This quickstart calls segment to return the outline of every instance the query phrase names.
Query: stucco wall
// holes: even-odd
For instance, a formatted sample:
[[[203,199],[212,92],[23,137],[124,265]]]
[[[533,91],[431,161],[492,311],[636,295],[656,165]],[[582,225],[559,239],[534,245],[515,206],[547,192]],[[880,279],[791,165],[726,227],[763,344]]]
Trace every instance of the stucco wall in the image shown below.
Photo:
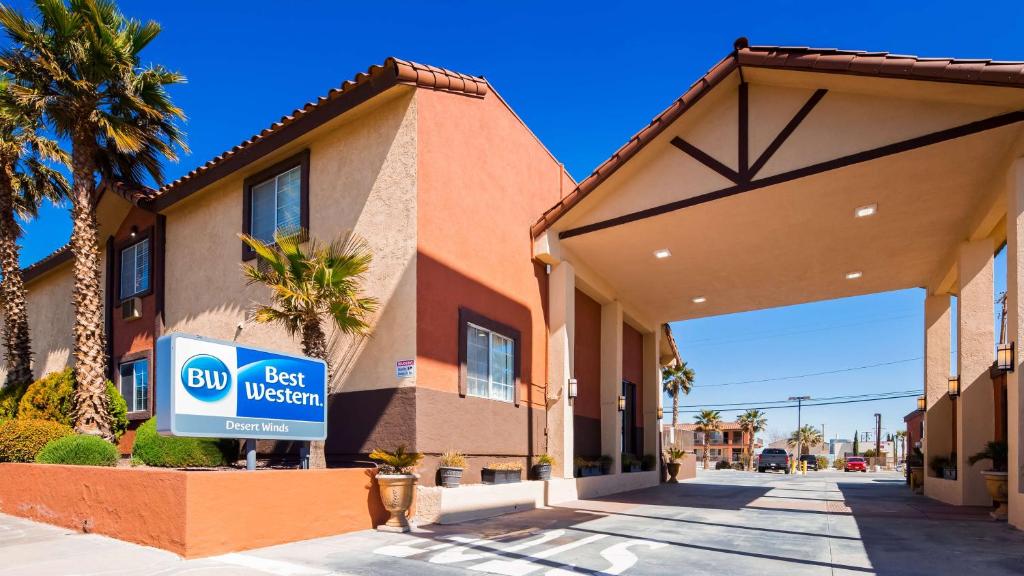
[[[636,385],[636,395],[634,407],[634,437],[638,445],[639,450],[630,450],[638,455],[642,455],[643,441],[643,409],[644,385],[643,334],[627,323],[623,323],[622,360],[622,371],[623,379]]]
[[[582,457],[595,457],[601,454],[601,414],[600,403],[601,363],[600,353],[601,341],[601,305],[578,288],[575,292],[575,320],[574,375],[578,384],[578,394],[573,403],[574,429],[574,455]]]
[[[533,262],[529,228],[539,215],[558,200],[565,178],[559,165],[492,91],[482,100],[422,89],[417,96],[419,139],[419,177],[417,283],[417,365],[417,448],[430,453],[453,448],[476,454],[522,455],[544,451],[544,401],[546,374],[546,348],[545,303],[547,292],[545,268]],[[495,401],[459,398],[458,325],[460,305],[521,332],[520,406]]]
[[[327,242],[351,230],[366,241],[374,259],[363,285],[365,294],[377,297],[380,303],[369,339],[340,338],[331,341],[335,383],[344,395],[356,394],[360,401],[337,399],[331,403],[328,453],[367,452],[388,429],[409,424],[378,418],[392,403],[408,404],[413,396],[396,392],[396,387],[414,385],[415,379],[399,380],[395,374],[395,361],[415,357],[416,197],[416,102],[412,90],[400,86],[316,130],[265,159],[178,204],[167,210],[166,287],[166,332],[183,331],[226,340],[234,339],[239,322],[244,322],[254,302],[268,299],[267,288],[247,285],[241,271],[241,244],[236,235],[242,230],[243,179],[307,148],[310,152],[310,235]],[[300,352],[300,342],[277,326],[247,323],[238,335],[238,342],[289,352]],[[358,417],[361,428],[355,431],[350,424]]]
[[[27,284],[27,308],[33,357],[33,373],[36,379],[49,372],[62,370],[73,363],[73,342],[74,307],[72,301],[73,278],[72,263],[69,262]],[[0,387],[6,376],[6,368],[0,356]]]

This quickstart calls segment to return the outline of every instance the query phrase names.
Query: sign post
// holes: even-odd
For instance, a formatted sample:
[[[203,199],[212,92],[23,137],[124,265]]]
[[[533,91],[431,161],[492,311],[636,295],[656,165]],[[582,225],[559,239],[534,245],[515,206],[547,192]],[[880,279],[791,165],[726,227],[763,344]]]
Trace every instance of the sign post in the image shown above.
[[[181,333],[173,333],[160,338],[157,343],[157,429],[162,434],[175,436],[246,439],[247,470],[256,469],[256,439],[301,441],[325,440],[327,431],[327,368],[322,360],[270,351]]]

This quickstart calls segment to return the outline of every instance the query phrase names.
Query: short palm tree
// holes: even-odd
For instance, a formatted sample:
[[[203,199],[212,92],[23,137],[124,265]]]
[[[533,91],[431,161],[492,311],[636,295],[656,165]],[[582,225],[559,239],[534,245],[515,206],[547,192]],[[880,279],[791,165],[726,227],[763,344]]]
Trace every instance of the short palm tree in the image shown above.
[[[710,452],[709,442],[711,432],[716,432],[722,430],[722,420],[719,410],[705,410],[701,411],[695,418],[696,430],[702,433],[703,437],[703,441],[702,462],[705,469],[709,468]]]
[[[22,105],[39,113],[56,136],[69,143],[72,178],[70,194],[72,221],[70,245],[74,258],[74,285],[72,297],[75,309],[74,348],[77,383],[75,427],[79,432],[113,438],[105,391],[106,359],[99,245],[95,210],[97,177],[139,186],[147,175],[157,184],[162,183],[162,159],[177,159],[177,149],[186,149],[177,122],[185,117],[180,109],[173,105],[165,87],[184,82],[184,76],[159,66],[141,66],[140,53],[160,33],[160,26],[154,22],[143,23],[125,17],[111,0],[34,0],[38,19],[32,21],[11,7],[0,5],[0,22],[11,42],[0,54],[0,68],[12,76],[11,95]]]
[[[363,241],[351,235],[346,235],[326,245],[313,239],[302,245],[303,234],[277,235],[272,246],[250,236],[240,235],[242,239],[257,255],[257,264],[243,264],[243,272],[251,284],[263,284],[271,289],[271,301],[257,305],[253,318],[254,322],[279,324],[292,336],[299,335],[304,355],[324,360],[328,364],[329,382],[333,382],[331,359],[328,354],[326,324],[333,324],[334,328],[346,335],[363,335],[369,333],[369,317],[378,307],[376,298],[363,296],[361,285],[372,261],[372,256]],[[312,442],[310,453],[311,467],[326,468],[324,442]],[[328,406],[331,397],[329,389]]]
[[[41,133],[41,118],[30,110],[25,109],[12,100],[7,79],[3,77],[0,81],[0,273],[3,279],[0,283],[0,301],[3,307],[4,340],[7,368],[6,386],[25,386],[32,381],[31,348],[25,290],[21,270],[18,240],[22,231],[17,218],[25,219],[35,216],[43,199],[58,201],[68,193],[67,183],[62,174],[51,166],[50,162],[66,162],[65,156],[56,143]]]
[[[749,409],[737,419],[743,433],[747,436],[747,444],[746,449],[748,469],[753,470],[753,458],[752,454],[755,436],[758,433],[766,430],[766,415],[762,410],[754,409]]]
[[[672,397],[673,404],[672,411],[672,424],[674,430],[678,423],[679,403],[679,398],[680,394],[689,394],[692,389],[695,377],[695,374],[692,368],[688,367],[686,362],[681,361],[677,364],[669,366],[665,366],[662,370],[663,384],[663,390]]]
[[[798,456],[809,453],[810,449],[823,444],[823,438],[820,431],[809,425],[803,425],[800,429],[794,431],[787,441],[788,447],[795,448],[799,445],[801,454],[796,455]]]

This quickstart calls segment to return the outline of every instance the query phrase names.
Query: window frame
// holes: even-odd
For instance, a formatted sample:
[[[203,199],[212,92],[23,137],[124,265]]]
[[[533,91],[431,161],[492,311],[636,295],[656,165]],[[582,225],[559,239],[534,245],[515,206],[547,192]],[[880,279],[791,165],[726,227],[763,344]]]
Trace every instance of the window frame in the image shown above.
[[[148,419],[152,413],[152,409],[155,398],[153,385],[154,381],[152,351],[147,350],[124,355],[119,360],[116,367],[118,380],[117,385],[118,390],[125,399],[129,420],[141,420]],[[122,381],[121,370],[124,365],[143,361],[147,364],[147,376],[146,380],[147,390],[146,406],[142,409],[137,410],[133,409],[135,398],[135,384],[133,379],[131,398],[124,396],[125,392]]]
[[[300,204],[299,225],[304,239],[308,233],[309,227],[309,185],[310,163],[310,150],[306,149],[244,179],[243,184],[243,205],[242,230],[245,235],[252,235],[252,192],[253,188],[297,167],[300,168],[300,188],[299,192]],[[242,259],[246,261],[254,259],[257,254],[247,245],[242,242]]]
[[[114,268],[111,272],[114,282],[113,290],[116,294],[116,307],[120,307],[123,303],[137,297],[142,298],[150,295],[154,292],[155,278],[154,239],[153,228],[149,227],[144,230],[137,232],[135,238],[129,237],[113,246],[115,257]],[[147,252],[149,272],[149,286],[144,290],[130,296],[122,296],[121,289],[122,270],[124,251],[144,241],[148,241],[148,248]]]
[[[495,401],[516,406],[520,406],[521,360],[521,335],[519,331],[512,327],[486,317],[467,308],[459,307],[458,339],[459,375],[459,395],[464,398],[468,397],[482,400]],[[513,349],[513,397],[512,402],[490,397],[470,396],[468,392],[468,344],[467,331],[470,325],[489,331],[512,341]]]

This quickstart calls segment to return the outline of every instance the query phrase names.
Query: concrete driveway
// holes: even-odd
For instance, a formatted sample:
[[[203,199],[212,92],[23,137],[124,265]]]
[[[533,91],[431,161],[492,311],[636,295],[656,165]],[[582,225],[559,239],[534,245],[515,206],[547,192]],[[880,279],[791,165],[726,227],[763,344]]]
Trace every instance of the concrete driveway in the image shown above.
[[[807,477],[703,470],[695,481],[453,526],[430,526],[412,534],[390,534],[368,531],[186,562],[169,553],[92,535],[84,535],[0,515],[0,574],[79,574],[83,575],[152,574],[226,575],[239,574],[305,575],[338,574],[499,574],[508,576],[588,574],[693,574],[779,576],[840,574],[977,575],[1024,574],[1024,534],[988,519],[984,510],[949,507],[909,493],[900,476],[892,474],[809,473]]]

